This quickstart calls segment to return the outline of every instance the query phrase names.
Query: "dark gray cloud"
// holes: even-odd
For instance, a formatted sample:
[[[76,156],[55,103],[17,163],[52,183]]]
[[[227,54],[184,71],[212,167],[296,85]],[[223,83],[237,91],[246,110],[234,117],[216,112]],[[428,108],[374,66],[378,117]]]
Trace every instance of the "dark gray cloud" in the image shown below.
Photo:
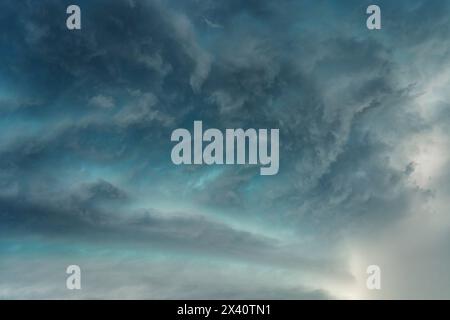
[[[80,249],[95,244],[143,253],[150,249],[178,257],[183,253],[213,277],[218,276],[199,261],[200,257],[221,262],[220,272],[248,275],[243,266],[231,267],[239,262],[284,273],[279,284],[256,277],[250,289],[233,282],[219,290],[207,281],[197,289],[194,282],[180,282],[180,294],[165,272],[158,273],[150,282],[169,286],[163,297],[318,297],[346,296],[343,287],[359,282],[355,265],[360,248],[354,244],[363,243],[382,261],[392,258],[384,243],[374,248],[378,233],[390,235],[397,225],[406,234],[412,216],[427,224],[430,212],[447,212],[448,127],[449,5],[444,1],[382,1],[383,30],[370,33],[365,27],[365,10],[370,1],[348,1],[344,4],[333,1],[225,1],[77,1],[82,8],[83,30],[69,33],[65,27],[67,1],[3,1],[0,6],[1,47],[0,86],[0,220],[5,251],[15,246],[6,240],[23,235],[36,236],[51,247],[70,238]],[[280,174],[262,178],[253,167],[175,167],[170,160],[170,133],[178,127],[192,128],[193,120],[202,120],[205,127],[228,128],[280,128]],[[22,291],[10,283],[20,293],[3,290],[3,296],[55,296],[57,291]],[[132,286],[130,296],[155,296],[147,287]],[[434,239],[428,245],[445,249],[447,242]],[[405,290],[392,287],[386,296],[400,296]],[[113,294],[126,294],[126,274],[118,272],[124,277],[122,289]],[[108,258],[113,265],[121,254],[115,251]],[[447,225],[447,217],[438,214],[441,225]],[[291,274],[302,280],[290,286]],[[187,277],[196,270],[191,266],[185,268]],[[392,261],[399,270],[405,260]],[[137,279],[146,274],[136,267]],[[36,249],[48,255],[47,247]],[[438,257],[442,250],[430,251]],[[444,254],[441,265],[449,262]],[[371,257],[360,253],[361,260]],[[101,296],[101,289],[91,295]]]

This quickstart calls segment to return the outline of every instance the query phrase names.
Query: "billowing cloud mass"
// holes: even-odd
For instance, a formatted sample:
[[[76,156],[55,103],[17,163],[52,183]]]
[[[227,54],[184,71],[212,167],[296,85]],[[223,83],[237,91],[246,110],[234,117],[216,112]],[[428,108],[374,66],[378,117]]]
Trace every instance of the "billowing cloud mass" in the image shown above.
[[[372,1],[253,1],[172,0],[21,1],[3,0],[0,5],[0,229],[0,299],[156,298],[235,299],[450,298],[450,96],[450,2],[442,0],[377,1],[382,11],[382,30],[370,32],[366,26],[366,8]],[[196,119],[209,128],[280,128],[280,171],[275,176],[261,176],[256,166],[175,166],[170,159],[172,131],[180,127],[191,130]],[[83,290],[66,290],[66,267],[75,264],[82,268]],[[82,30],[66,30],[67,6],[76,2],[82,10]],[[366,267],[377,264],[382,270],[382,290],[371,291],[366,288]]]

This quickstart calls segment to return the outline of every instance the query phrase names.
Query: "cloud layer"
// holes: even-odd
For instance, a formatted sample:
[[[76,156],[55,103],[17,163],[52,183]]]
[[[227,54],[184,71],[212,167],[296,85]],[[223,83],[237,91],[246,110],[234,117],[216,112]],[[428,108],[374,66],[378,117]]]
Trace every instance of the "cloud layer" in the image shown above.
[[[383,30],[367,31],[365,10],[370,1],[192,1],[77,1],[82,10],[82,31],[68,31],[65,26],[67,0],[20,1],[4,0],[0,6],[1,47],[0,97],[0,298],[411,298],[450,298],[448,275],[450,218],[449,149],[450,20],[448,1],[381,1]],[[202,120],[206,128],[280,128],[280,170],[277,176],[260,177],[258,168],[241,166],[174,166],[170,160],[170,132],[179,127],[191,129],[195,120]],[[83,269],[84,287],[80,294],[65,290],[65,267],[76,263]],[[371,292],[365,288],[366,266],[378,263],[383,273],[383,291]]]

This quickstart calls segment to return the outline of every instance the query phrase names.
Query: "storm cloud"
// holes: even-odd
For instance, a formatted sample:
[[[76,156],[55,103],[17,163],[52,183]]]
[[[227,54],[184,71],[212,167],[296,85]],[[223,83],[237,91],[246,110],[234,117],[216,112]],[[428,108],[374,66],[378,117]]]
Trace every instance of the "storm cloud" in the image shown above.
[[[448,1],[381,1],[383,28],[378,31],[367,31],[365,10],[371,1],[196,1],[78,0],[82,13],[82,30],[68,31],[65,24],[68,1],[3,1],[0,5],[1,50],[0,91],[0,298],[294,298],[450,298],[448,282],[450,217],[449,149],[450,10]],[[202,120],[205,128],[280,128],[280,169],[278,175],[262,177],[253,166],[175,166],[170,159],[170,133],[177,128],[191,128],[195,120]],[[65,268],[70,264],[79,264],[87,280],[82,293],[65,291]],[[383,271],[383,291],[371,292],[365,288],[366,266],[378,263]]]

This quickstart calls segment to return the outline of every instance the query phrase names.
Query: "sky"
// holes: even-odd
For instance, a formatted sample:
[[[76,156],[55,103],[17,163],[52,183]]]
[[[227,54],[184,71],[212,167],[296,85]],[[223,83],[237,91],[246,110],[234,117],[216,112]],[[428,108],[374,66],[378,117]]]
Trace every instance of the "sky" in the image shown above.
[[[0,11],[0,299],[450,299],[450,90],[450,2],[442,0],[375,1],[297,0],[268,1],[154,0],[1,0]],[[194,121],[201,120],[205,128],[276,128],[280,129],[279,174],[261,177],[259,167],[248,165],[174,165],[171,160],[171,133],[178,128],[192,129]],[[66,267],[78,264],[82,273],[82,290],[66,290]],[[82,30],[68,30],[66,9],[71,3],[81,7]],[[382,30],[368,30],[366,8],[373,3],[381,8]],[[366,268],[372,264],[381,268],[381,290],[368,290]]]

